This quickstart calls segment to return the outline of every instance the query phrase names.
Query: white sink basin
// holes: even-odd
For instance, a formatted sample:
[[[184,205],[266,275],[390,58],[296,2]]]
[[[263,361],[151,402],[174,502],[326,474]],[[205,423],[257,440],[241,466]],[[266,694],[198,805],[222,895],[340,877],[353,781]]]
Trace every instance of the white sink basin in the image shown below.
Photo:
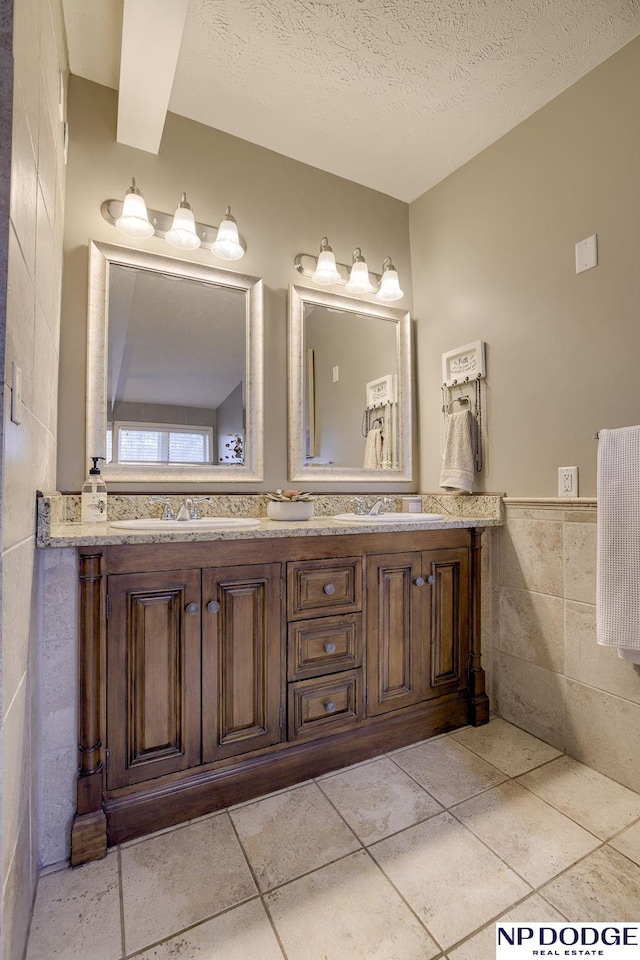
[[[353,513],[346,513],[334,516],[333,519],[341,522],[357,524],[385,524],[422,522],[443,520],[443,515],[432,513],[394,512],[390,513],[383,513],[376,515],[368,514],[360,515]]]
[[[174,520],[166,520],[154,518],[113,521],[109,526],[132,530],[144,530],[158,532],[193,532],[214,530],[218,531],[232,529],[249,529],[259,526],[260,520],[256,518],[228,517],[211,517],[184,521]]]

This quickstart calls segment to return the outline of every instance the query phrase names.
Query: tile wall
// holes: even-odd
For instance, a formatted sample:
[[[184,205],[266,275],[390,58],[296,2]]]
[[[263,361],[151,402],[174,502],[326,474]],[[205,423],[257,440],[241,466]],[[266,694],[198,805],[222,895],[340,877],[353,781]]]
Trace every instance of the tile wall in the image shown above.
[[[2,960],[19,960],[23,953],[38,867],[38,827],[40,743],[39,714],[38,587],[35,547],[35,491],[55,485],[55,464],[63,218],[65,174],[63,125],[59,107],[60,69],[66,77],[66,50],[60,0],[21,0],[14,4],[13,34],[3,52],[13,56],[13,106],[12,127],[1,132],[12,144],[9,221],[3,418],[2,533],[2,899],[3,905]],[[20,426],[10,420],[12,360],[21,367],[24,404]]]
[[[491,633],[484,634],[492,640],[493,712],[633,790],[640,791],[640,745],[633,731],[640,729],[640,667],[619,659],[615,650],[596,645],[595,628],[596,501],[525,501],[506,499],[506,525],[493,533]]]

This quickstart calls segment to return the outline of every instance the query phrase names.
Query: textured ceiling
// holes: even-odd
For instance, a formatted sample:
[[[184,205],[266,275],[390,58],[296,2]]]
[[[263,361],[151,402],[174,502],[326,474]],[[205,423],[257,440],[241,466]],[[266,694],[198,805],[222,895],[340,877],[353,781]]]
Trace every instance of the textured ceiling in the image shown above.
[[[412,200],[522,121],[640,33],[640,0],[190,0],[169,110],[407,201]],[[64,0],[72,72],[111,86],[117,86],[119,56],[117,20],[118,0]]]

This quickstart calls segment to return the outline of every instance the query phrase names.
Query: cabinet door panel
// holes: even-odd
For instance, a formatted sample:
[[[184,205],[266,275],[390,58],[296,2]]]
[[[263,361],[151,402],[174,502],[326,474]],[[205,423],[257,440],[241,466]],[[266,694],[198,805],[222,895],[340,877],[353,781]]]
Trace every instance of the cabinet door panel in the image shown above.
[[[282,739],[280,710],[282,690],[281,618],[280,607],[280,564],[268,564],[203,570],[203,757],[206,762],[243,753],[278,742]]]
[[[437,696],[465,686],[467,681],[469,622],[469,558],[467,549],[444,549],[424,554],[424,573],[436,578],[431,588],[430,625],[431,644],[430,651],[429,690],[426,696]]]
[[[372,716],[417,703],[423,698],[423,664],[421,607],[423,586],[416,585],[415,580],[421,573],[421,555],[416,553],[369,556],[367,563],[367,619],[368,657],[367,661],[368,715]]]
[[[188,768],[200,762],[200,579],[198,571],[177,571],[168,573],[111,576],[108,584],[111,612],[107,630],[108,698],[109,788],[131,784]],[[188,604],[195,604],[196,612],[193,616],[186,612]]]

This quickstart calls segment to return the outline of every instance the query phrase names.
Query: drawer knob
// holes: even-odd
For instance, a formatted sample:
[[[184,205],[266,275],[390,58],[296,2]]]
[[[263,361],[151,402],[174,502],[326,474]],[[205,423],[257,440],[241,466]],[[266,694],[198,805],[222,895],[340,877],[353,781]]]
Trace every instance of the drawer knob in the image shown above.
[[[435,584],[436,580],[436,575],[432,574],[427,578],[427,582],[431,585]]]
[[[189,615],[196,615],[199,611],[199,606],[196,602],[191,602],[186,605],[186,613]]]
[[[414,584],[419,587],[423,586],[425,581],[423,577],[419,576],[414,579]]]
[[[336,649],[336,644],[332,642],[326,642],[324,645],[324,649],[327,654],[331,654],[335,653]]]
[[[210,613],[217,613],[220,609],[220,602],[213,600],[207,604],[207,611]]]
[[[325,709],[328,713],[332,713],[336,711],[337,707],[335,702],[331,701],[327,701],[324,705]]]
[[[330,596],[334,594],[336,589],[335,585],[333,583],[329,583],[325,585],[324,585],[323,589],[325,594]]]

